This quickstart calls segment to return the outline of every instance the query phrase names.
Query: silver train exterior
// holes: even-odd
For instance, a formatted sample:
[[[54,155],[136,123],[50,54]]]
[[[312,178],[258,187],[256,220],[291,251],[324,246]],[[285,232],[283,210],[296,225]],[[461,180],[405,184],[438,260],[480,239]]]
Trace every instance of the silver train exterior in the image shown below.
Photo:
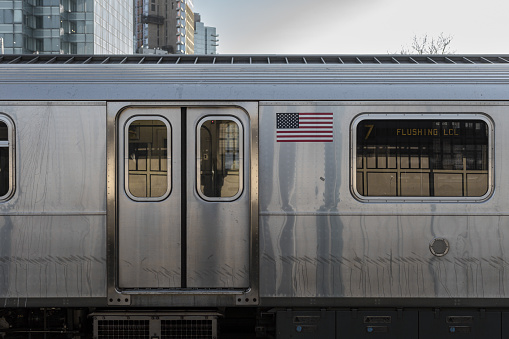
[[[134,319],[144,307],[167,316],[207,309],[214,319],[223,319],[223,309],[251,309],[272,316],[277,338],[378,334],[382,336],[403,332],[422,339],[456,331],[467,338],[488,329],[495,338],[509,333],[503,320],[509,316],[509,181],[505,174],[509,164],[509,56],[405,56],[401,55],[361,56],[0,56],[0,200],[0,302],[4,309],[89,309],[97,327],[99,319]],[[256,327],[259,337],[270,332],[260,321]],[[317,125],[304,131],[306,119]],[[94,335],[100,338],[100,329],[94,328]]]

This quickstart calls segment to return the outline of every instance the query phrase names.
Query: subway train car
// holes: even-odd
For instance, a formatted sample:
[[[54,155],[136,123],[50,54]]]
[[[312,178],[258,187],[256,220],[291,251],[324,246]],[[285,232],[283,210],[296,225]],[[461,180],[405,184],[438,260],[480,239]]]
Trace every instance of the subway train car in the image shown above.
[[[0,59],[0,338],[221,338],[244,337],[291,338],[434,338],[452,335],[458,338],[509,338],[509,180],[505,174],[509,166],[509,56],[489,55],[410,56],[406,55],[332,56],[225,55],[207,56],[175,55],[155,56],[3,55]]]

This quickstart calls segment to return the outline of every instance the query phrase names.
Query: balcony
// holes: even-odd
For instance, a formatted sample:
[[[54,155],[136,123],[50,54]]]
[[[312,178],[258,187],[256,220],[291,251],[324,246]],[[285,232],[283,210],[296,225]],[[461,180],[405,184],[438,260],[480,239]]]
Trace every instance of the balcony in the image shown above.
[[[164,23],[165,18],[163,16],[155,15],[146,15],[142,17],[142,23],[145,24],[152,24],[163,25]]]

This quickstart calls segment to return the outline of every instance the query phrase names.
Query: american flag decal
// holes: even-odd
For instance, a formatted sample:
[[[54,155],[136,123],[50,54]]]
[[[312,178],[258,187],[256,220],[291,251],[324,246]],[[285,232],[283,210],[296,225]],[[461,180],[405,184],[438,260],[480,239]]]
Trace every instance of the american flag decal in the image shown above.
[[[277,113],[276,120],[276,132],[277,142],[333,142],[333,113]]]

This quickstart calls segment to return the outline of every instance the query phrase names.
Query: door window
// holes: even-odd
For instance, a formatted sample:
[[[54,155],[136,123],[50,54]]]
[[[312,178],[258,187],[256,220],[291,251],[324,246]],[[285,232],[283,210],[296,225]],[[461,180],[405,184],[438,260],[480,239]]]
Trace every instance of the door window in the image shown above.
[[[197,164],[198,166],[197,185],[200,196],[206,200],[234,200],[240,195],[242,190],[243,162],[243,146],[242,127],[239,121],[233,118],[224,117],[208,117],[202,120],[198,125],[198,133],[199,139],[197,140],[199,157]]]
[[[159,200],[164,198],[168,195],[171,188],[170,175],[170,155],[169,151],[170,133],[170,126],[166,121],[158,117],[134,117],[127,122],[125,129],[126,140],[125,149],[125,186],[127,194],[134,200]]]

